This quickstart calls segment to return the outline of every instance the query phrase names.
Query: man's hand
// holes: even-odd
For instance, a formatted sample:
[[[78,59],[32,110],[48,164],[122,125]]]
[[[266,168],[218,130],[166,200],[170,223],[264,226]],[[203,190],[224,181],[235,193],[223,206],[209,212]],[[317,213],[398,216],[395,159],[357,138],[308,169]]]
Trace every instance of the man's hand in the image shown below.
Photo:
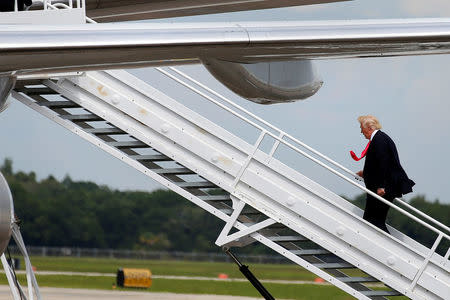
[[[363,171],[361,170],[362,171],[358,171],[356,174],[361,177],[363,178]]]
[[[378,188],[377,190],[377,194],[380,196],[384,196],[385,194],[385,189],[383,188]]]

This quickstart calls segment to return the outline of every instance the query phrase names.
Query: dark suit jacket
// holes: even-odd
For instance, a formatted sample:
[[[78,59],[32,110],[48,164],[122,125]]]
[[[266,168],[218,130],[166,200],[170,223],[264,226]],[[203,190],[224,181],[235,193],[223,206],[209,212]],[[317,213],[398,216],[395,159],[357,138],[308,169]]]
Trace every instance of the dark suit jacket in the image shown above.
[[[363,172],[363,176],[366,187],[375,193],[378,188],[384,188],[386,193],[385,198],[392,198],[399,197],[412,191],[412,187],[416,184],[411,180],[410,180],[401,165],[400,162],[395,144],[389,136],[380,130],[374,135],[367,152]]]

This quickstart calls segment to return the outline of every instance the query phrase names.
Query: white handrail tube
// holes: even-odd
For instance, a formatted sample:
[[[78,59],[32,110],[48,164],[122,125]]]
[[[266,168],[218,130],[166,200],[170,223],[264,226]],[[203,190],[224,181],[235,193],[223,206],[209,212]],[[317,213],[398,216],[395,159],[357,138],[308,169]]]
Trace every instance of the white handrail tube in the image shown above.
[[[448,227],[444,224],[436,220],[419,210],[414,207],[405,201],[400,198],[395,198],[395,200],[421,216],[434,223],[444,229],[450,232],[450,228]]]

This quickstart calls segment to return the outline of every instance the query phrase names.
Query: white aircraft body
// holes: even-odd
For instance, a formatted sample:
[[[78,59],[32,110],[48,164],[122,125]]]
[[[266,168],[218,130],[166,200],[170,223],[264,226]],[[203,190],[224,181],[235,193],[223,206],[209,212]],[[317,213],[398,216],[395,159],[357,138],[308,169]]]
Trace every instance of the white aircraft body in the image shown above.
[[[48,78],[48,74],[64,74],[68,73],[129,68],[167,66],[189,64],[202,64],[221,82],[234,92],[249,100],[263,104],[290,102],[310,97],[318,91],[323,83],[314,66],[314,59],[362,58],[436,54],[450,54],[450,19],[412,19],[321,21],[228,23],[121,23],[124,21],[154,19],[238,11],[338,2],[338,0],[235,0],[199,1],[183,0],[164,1],[120,0],[79,0],[75,1],[32,1],[32,5],[28,7],[21,1],[15,1],[12,5],[15,11],[0,12],[0,109],[5,109],[7,99],[19,78]],[[10,239],[14,218],[12,202],[7,184],[0,181],[0,253],[3,253]],[[401,291],[406,295],[416,297],[412,291]],[[373,292],[373,299],[385,299]],[[355,294],[357,298],[366,299],[364,295]],[[162,132],[167,133],[168,129],[163,127]],[[212,158],[213,163],[221,160]]]
[[[306,98],[316,93],[321,86],[322,82],[311,60],[325,59],[434,54],[445,54],[450,52],[450,19],[320,21],[314,22],[217,23],[175,24],[171,23],[153,24],[133,24],[115,23],[111,24],[45,25],[12,25],[17,19],[14,13],[2,13],[8,15],[0,20],[0,58],[0,73],[4,78],[36,73],[138,67],[203,63],[216,78],[235,92],[247,99],[266,104],[293,101]],[[142,1],[86,1],[87,15],[101,22],[133,20],[191,15],[330,2],[336,1],[309,1],[213,1],[161,1],[146,3]],[[35,16],[35,22],[50,23],[51,15],[44,15],[44,21]],[[29,13],[40,13],[39,9]]]

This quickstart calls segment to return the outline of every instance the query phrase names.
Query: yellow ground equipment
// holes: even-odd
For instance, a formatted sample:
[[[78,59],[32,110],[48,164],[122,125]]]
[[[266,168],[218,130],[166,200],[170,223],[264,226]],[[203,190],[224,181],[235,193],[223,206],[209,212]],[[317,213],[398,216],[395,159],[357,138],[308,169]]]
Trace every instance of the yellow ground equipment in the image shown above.
[[[152,283],[151,275],[152,277],[151,271],[148,269],[120,268],[117,272],[117,285],[121,287],[126,287],[149,288]]]

